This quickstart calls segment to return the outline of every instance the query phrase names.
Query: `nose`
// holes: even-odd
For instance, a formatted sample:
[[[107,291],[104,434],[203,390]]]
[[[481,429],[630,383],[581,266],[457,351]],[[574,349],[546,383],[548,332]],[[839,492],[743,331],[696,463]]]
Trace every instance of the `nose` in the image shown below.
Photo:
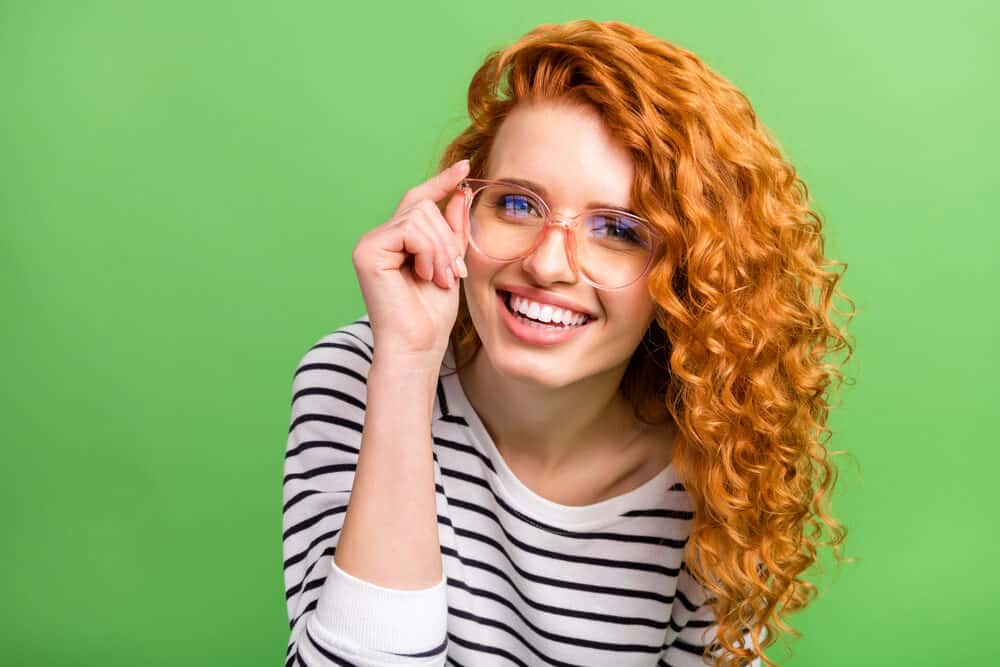
[[[523,268],[534,276],[539,283],[563,282],[572,283],[576,282],[575,259],[572,246],[574,241],[572,228],[567,220],[554,219],[547,222],[541,231],[542,238],[535,250],[521,261]]]

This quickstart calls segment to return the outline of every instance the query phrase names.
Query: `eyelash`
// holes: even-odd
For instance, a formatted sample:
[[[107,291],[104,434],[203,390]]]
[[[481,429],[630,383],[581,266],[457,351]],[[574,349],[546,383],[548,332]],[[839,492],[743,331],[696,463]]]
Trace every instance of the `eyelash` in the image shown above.
[[[527,201],[532,210],[533,210],[540,215],[540,211],[535,206],[533,201],[528,195],[510,194],[504,194],[499,197],[496,203],[497,207],[508,211],[511,207],[504,203],[507,198],[519,198],[525,201]]]

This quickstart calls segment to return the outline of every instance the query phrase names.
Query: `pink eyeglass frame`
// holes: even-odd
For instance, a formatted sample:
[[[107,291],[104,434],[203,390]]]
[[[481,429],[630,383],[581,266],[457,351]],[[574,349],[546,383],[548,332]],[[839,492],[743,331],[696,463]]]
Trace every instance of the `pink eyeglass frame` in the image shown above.
[[[534,253],[545,237],[549,227],[560,227],[564,233],[564,244],[573,272],[588,284],[598,289],[607,290],[624,289],[645,276],[651,267],[656,251],[662,240],[647,219],[618,209],[608,208],[587,209],[574,216],[558,216],[552,212],[547,202],[536,192],[527,187],[501,180],[491,179],[465,178],[456,187],[465,194],[465,219],[471,221],[471,205],[479,191],[490,185],[499,185],[524,192],[542,204],[543,223],[536,239],[530,248],[519,257],[507,260],[494,257],[484,252],[475,242],[470,232],[469,242],[479,253],[495,261],[506,263],[518,261]],[[646,227],[653,242],[647,264],[636,278],[622,286],[608,287],[594,283],[577,266],[575,242],[570,242],[571,237],[575,240],[575,230],[584,219],[595,213],[611,213],[637,221]]]

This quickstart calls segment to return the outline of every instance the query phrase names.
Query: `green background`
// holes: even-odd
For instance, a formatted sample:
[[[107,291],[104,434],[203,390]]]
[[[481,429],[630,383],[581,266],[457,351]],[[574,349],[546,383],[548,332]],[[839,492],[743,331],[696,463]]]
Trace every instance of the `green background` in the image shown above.
[[[859,307],[851,331],[858,346],[831,422],[833,447],[847,450],[833,509],[850,529],[846,552],[859,560],[838,570],[827,563],[816,603],[791,621],[805,635],[788,652],[776,644],[769,655],[792,665],[981,665],[1000,660],[988,646],[1000,614],[996,520],[998,279],[996,193],[999,10],[985,2],[571,2],[439,3],[231,2],[34,2],[0,2],[0,276],[3,447],[0,662],[11,665],[281,665],[288,635],[281,555],[281,479],[293,369],[310,344],[365,312],[350,255],[362,232],[385,221],[406,189],[432,175],[441,149],[464,122],[467,81],[488,51],[504,46],[537,24],[583,17],[626,21],[690,49],[744,91],[806,181],[826,225],[828,255],[849,264],[842,287]]]

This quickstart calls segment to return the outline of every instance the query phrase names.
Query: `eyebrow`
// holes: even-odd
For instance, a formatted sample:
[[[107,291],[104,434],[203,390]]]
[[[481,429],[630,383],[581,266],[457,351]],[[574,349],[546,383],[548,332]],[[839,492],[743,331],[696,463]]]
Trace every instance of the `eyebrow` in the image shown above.
[[[546,199],[550,196],[545,188],[541,184],[525,179],[506,177],[499,177],[494,180],[502,182],[525,187],[536,192]],[[627,207],[606,202],[596,201],[587,202],[586,208],[590,209],[603,208],[616,210],[627,213],[633,216],[641,218],[642,216],[635,211]]]

